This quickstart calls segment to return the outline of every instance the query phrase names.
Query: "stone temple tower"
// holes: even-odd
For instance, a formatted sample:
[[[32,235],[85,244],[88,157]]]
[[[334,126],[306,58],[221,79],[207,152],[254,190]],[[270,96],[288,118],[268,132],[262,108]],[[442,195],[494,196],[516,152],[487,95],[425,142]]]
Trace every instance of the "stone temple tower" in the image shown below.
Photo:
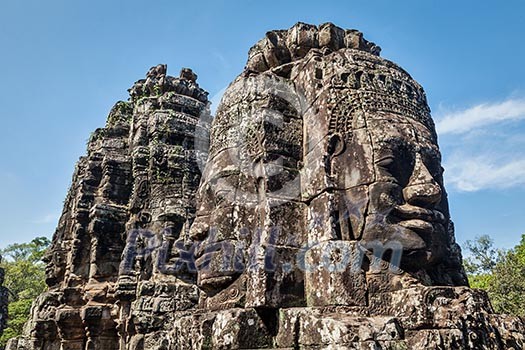
[[[154,67],[130,89],[130,102],[119,102],[110,113],[106,127],[95,131],[90,140],[87,157],[80,159],[48,257],[48,290],[37,299],[23,337],[10,342],[8,350],[38,350],[319,349],[524,349],[525,325],[523,318],[495,314],[484,291],[469,289],[449,212],[436,133],[423,88],[404,69],[379,56],[380,48],[355,30],[345,30],[327,22],[319,26],[299,23],[287,30],[273,30],[251,48],[245,70],[229,85],[213,119],[208,114],[207,94],[197,86],[195,74],[184,68],[179,78],[168,77],[165,65]]]
[[[184,246],[184,240],[195,213],[194,197],[200,180],[199,164],[207,155],[194,148],[196,144],[207,144],[209,116],[207,93],[196,84],[197,77],[190,69],[183,69],[178,78],[166,75],[166,65],[159,65],[150,69],[146,78],[136,82],[130,90],[130,101],[117,103],[110,111],[105,128],[95,130],[88,142],[88,154],[79,160],[52,245],[46,257],[48,291],[39,297],[32,309],[32,318],[26,327],[28,336],[10,345],[10,349],[118,349],[129,332],[139,332],[128,321],[133,312],[149,307],[150,291],[161,294],[169,304],[173,301],[172,294],[184,295],[182,302],[192,306],[195,302],[197,287],[181,280],[191,281],[191,277],[180,270],[179,278],[175,276],[178,272],[168,270],[172,258],[177,255],[177,244]]]

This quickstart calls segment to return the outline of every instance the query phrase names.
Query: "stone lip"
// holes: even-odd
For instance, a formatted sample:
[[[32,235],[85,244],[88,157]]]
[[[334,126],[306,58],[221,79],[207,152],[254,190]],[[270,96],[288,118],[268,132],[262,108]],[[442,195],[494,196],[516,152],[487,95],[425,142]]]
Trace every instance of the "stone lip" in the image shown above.
[[[363,51],[379,56],[381,48],[375,44],[363,38],[363,34],[359,31],[354,29],[343,29],[329,22],[318,26],[299,22],[287,30],[275,30],[267,32],[265,37],[255,44],[249,51],[249,57],[245,69],[249,71],[262,72],[304,58],[311,49],[335,51],[346,48],[355,49]]]

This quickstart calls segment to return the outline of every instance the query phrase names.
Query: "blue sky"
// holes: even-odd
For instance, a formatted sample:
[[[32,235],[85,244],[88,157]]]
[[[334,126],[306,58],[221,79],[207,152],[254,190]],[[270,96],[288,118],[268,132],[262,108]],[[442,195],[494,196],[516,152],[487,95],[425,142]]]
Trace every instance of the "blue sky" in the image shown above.
[[[76,161],[85,151],[86,141],[93,130],[104,125],[107,113],[116,101],[127,98],[126,90],[153,65],[167,62],[169,74],[177,75],[181,67],[191,67],[199,76],[199,84],[215,97],[242,70],[250,47],[269,30],[288,28],[298,21],[318,24],[330,21],[342,27],[358,29],[383,48],[382,56],[398,63],[423,85],[437,123],[446,171],[445,176],[453,220],[456,224],[456,236],[460,243],[484,233],[492,235],[498,247],[513,247],[525,231],[525,58],[525,2],[509,0],[501,1],[362,0],[358,1],[210,1],[186,2],[149,0],[141,1],[2,0],[0,4],[0,95],[2,135],[0,139],[0,248],[14,242],[27,241],[38,235],[51,236],[56,225]]]

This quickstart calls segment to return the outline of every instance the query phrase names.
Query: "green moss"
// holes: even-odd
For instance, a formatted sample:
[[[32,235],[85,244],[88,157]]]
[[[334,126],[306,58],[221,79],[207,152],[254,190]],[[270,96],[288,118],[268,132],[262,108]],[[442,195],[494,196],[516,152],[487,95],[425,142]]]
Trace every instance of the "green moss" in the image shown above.
[[[173,154],[177,156],[181,156],[184,155],[184,148],[180,145],[174,145],[172,149]]]
[[[107,132],[108,131],[104,128],[97,128],[96,130],[92,132],[88,140],[88,144],[93,143],[101,139],[106,136]]]
[[[154,90],[154,94],[158,96],[160,96],[162,94],[162,90],[161,86],[155,85],[153,89]]]
[[[107,119],[106,126],[109,127],[114,126],[120,123],[130,123],[132,118],[133,112],[133,106],[130,102],[120,101],[115,104],[115,105],[110,112]]]
[[[408,350],[408,347],[405,341],[402,341],[398,342],[391,344],[391,349],[394,350]]]

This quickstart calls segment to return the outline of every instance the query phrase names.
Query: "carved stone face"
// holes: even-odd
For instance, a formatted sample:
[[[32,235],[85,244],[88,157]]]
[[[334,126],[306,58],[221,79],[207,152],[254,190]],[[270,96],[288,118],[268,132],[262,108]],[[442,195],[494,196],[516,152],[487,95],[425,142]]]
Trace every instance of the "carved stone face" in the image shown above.
[[[378,241],[384,244],[399,243],[403,248],[402,264],[404,268],[419,267],[439,261],[447,247],[446,230],[449,218],[446,196],[443,186],[441,159],[433,131],[423,124],[399,115],[370,115],[367,119],[366,137],[359,137],[359,131],[348,143],[345,152],[341,155],[346,163],[346,167],[342,164],[344,180],[347,186],[347,192],[352,194],[350,206],[360,203],[368,206],[357,210],[363,213],[363,222],[353,225],[353,229],[365,244],[369,242]]]
[[[212,129],[211,153],[199,192],[200,202],[196,219],[191,229],[193,237],[209,250],[201,249],[197,255],[199,286],[206,290],[215,291],[226,288],[239,277],[236,251],[240,251],[248,264],[260,252],[248,250],[258,238],[267,238],[256,229],[274,226],[282,228],[283,235],[300,237],[299,242],[313,245],[327,241],[340,240],[366,244],[380,242],[386,250],[392,243],[403,252],[401,268],[410,271],[420,270],[441,260],[449,248],[448,233],[449,215],[443,186],[440,153],[423,90],[405,73],[379,59],[365,55],[354,60],[354,51],[348,51],[348,60],[338,55],[319,56],[317,60],[306,60],[294,78],[308,108],[299,109],[290,120],[297,118],[297,131],[289,125],[284,125],[276,137],[264,128],[247,128],[245,134],[239,126],[257,124],[258,115],[250,112],[257,109],[259,101],[249,94],[245,96],[246,91],[255,90],[252,95],[257,96],[259,85],[248,85],[238,91],[228,93]],[[264,168],[263,156],[271,151],[293,153],[297,165],[287,166],[300,174],[300,191],[294,196],[277,198],[297,204],[297,210],[288,217],[272,218],[271,200],[273,187],[284,187],[292,182],[288,176],[277,177],[278,186],[271,182],[269,172],[261,171],[250,175],[241,166],[247,163],[251,169]],[[246,193],[253,194],[256,210],[242,213],[236,209],[247,207]],[[244,246],[239,224],[251,228]],[[298,135],[289,142],[279,142],[282,134]],[[265,106],[266,110],[281,111],[277,106]],[[289,229],[288,221],[299,222],[293,229]],[[335,61],[338,69],[328,69]],[[343,82],[335,88],[337,77]],[[376,63],[373,71],[367,63]],[[236,135],[248,135],[239,140]],[[229,257],[225,265],[225,251]],[[312,84],[313,79],[319,80],[318,84]]]
[[[234,257],[237,250],[235,248],[240,238],[237,233],[233,221],[234,201],[235,191],[238,184],[238,175],[226,172],[212,173],[205,174],[199,194],[201,204],[196,218],[191,228],[191,236],[196,240],[202,242],[197,254],[196,266],[199,271],[198,282],[199,286],[206,290],[219,290],[224,288],[235,280],[241,272],[234,268]],[[224,158],[228,159],[229,155],[225,154]],[[218,158],[222,159],[221,154]]]
[[[273,300],[295,298],[294,283],[299,280],[292,270],[278,270],[285,259],[275,258],[278,263],[268,268],[271,258],[265,259],[265,254],[271,254],[273,249],[277,255],[289,257],[301,242],[303,225],[297,224],[299,231],[289,222],[299,223],[303,213],[302,203],[297,203],[300,196],[300,181],[299,164],[302,157],[302,139],[303,131],[301,115],[302,100],[292,83],[263,75],[253,78],[241,78],[229,87],[218,110],[211,132],[210,155],[204,171],[198,193],[198,205],[196,217],[190,230],[191,237],[202,244],[196,254],[196,266],[198,270],[198,286],[220,300],[220,295],[213,294],[223,290],[230,295],[237,295],[237,287],[242,290],[246,284],[247,301],[255,305],[268,305]],[[269,298],[270,290],[274,290],[281,296]],[[296,221],[284,219],[285,215],[295,215]],[[280,250],[266,247],[277,245]],[[280,283],[286,284],[282,289]]]
[[[66,252],[62,250],[58,250],[54,251],[50,249],[46,253],[43,258],[43,260],[46,265],[45,273],[46,277],[46,282],[48,286],[53,286],[60,282],[63,277],[65,273],[66,265],[65,267],[66,261]]]

